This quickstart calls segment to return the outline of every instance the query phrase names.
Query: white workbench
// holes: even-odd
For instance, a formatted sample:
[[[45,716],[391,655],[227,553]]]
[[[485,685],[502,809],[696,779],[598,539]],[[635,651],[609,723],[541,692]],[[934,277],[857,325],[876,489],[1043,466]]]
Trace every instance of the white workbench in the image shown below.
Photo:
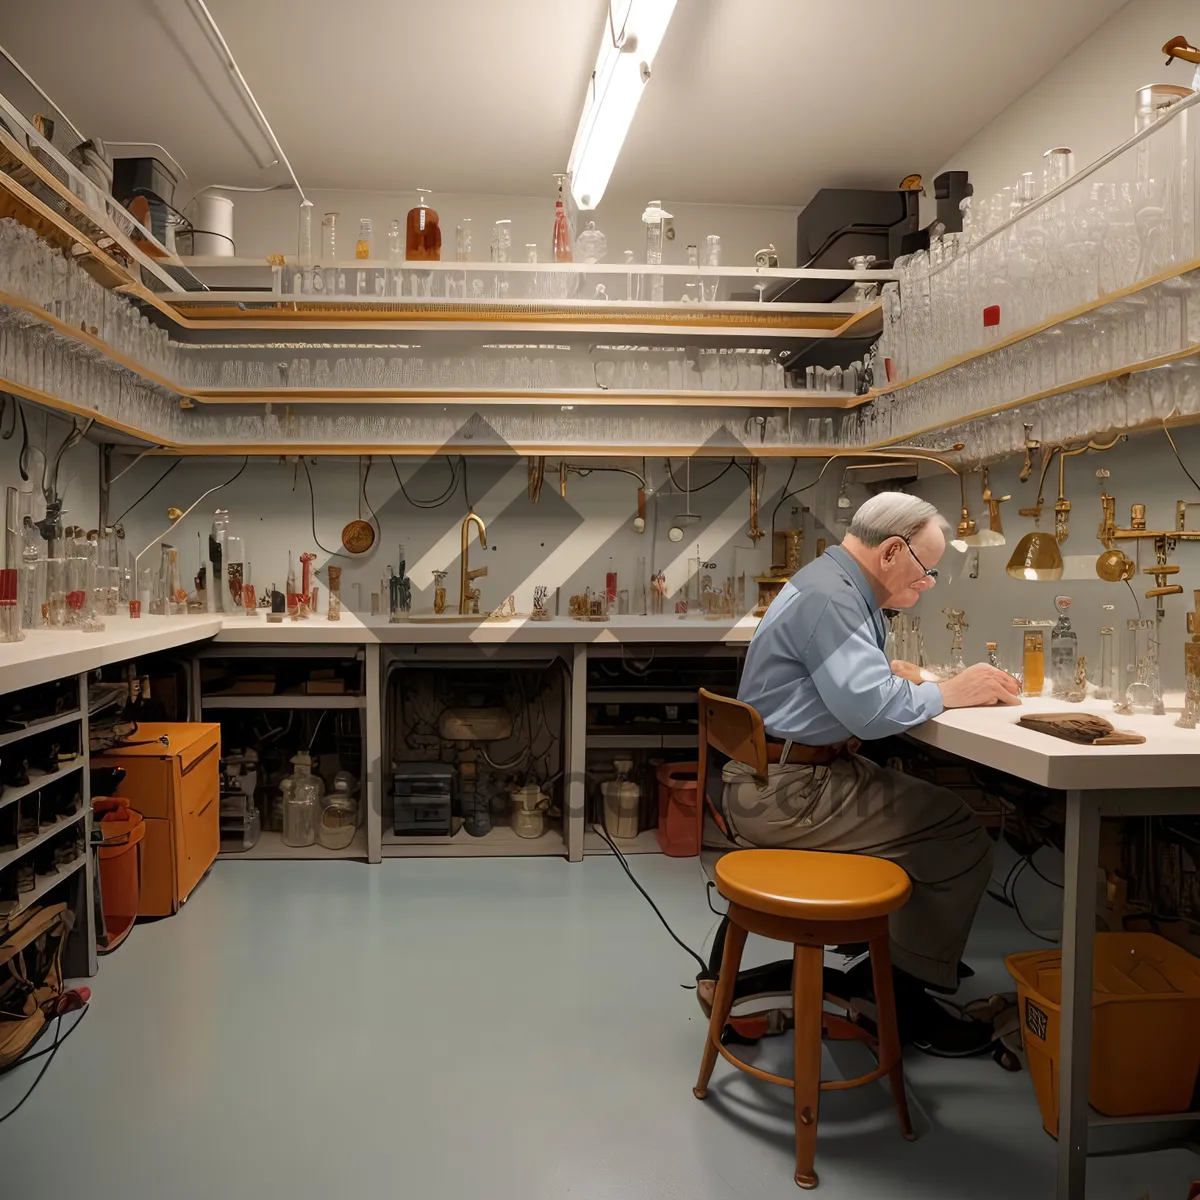
[[[1057,1195],[1060,1200],[1084,1200],[1089,1126],[1179,1121],[1179,1117],[1110,1119],[1094,1114],[1088,1104],[1092,1026],[1092,987],[1100,824],[1102,816],[1145,816],[1200,812],[1200,731],[1176,727],[1181,697],[1168,695],[1166,716],[1114,714],[1110,702],[1089,700],[1077,705],[1047,698],[1026,698],[1021,706],[949,710],[908,734],[927,745],[1066,793],[1066,820],[1059,1097],[1059,1154]],[[1104,716],[1118,728],[1144,733],[1147,742],[1135,746],[1088,747],[1018,726],[1020,715],[1029,712],[1087,711]]]

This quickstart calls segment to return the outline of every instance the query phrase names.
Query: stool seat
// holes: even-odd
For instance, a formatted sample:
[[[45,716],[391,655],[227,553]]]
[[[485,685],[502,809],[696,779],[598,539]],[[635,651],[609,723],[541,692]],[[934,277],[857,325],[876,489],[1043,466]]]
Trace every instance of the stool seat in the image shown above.
[[[728,852],[717,861],[715,870],[718,892],[732,903],[753,911],[788,918],[813,921],[854,921],[882,917],[900,908],[909,898],[912,884],[904,870],[890,861],[858,854],[780,849],[751,849]]]

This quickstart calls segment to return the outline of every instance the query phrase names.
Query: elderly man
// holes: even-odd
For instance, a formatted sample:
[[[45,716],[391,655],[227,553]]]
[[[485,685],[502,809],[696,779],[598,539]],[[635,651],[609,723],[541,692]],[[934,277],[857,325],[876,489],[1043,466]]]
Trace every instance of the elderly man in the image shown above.
[[[880,766],[854,753],[860,741],[898,734],[952,707],[1019,703],[1016,680],[994,667],[980,663],[943,682],[923,682],[912,664],[889,663],[884,653],[887,611],[912,607],[936,583],[936,566],[945,551],[944,523],[932,505],[909,494],[889,492],[874,496],[857,511],[844,542],[808,564],[789,581],[767,611],[749,647],[738,698],[758,710],[779,760],[762,788],[739,763],[725,767],[723,807],[730,834],[739,845],[862,853],[890,859],[904,868],[914,885],[910,901],[891,918],[891,935],[901,1033],[934,1053],[967,1053],[982,1047],[982,1032],[952,1018],[925,990],[956,991],[960,958],[991,869],[992,843],[970,809],[952,792]]]

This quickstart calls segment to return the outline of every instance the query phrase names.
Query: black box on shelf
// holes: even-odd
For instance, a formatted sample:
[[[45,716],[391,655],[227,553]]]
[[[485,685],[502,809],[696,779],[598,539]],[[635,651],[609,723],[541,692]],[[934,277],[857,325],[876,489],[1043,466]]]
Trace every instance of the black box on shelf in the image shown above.
[[[452,807],[455,775],[453,765],[439,762],[401,763],[393,772],[392,800],[393,804],[393,833],[400,836],[449,836],[452,832]]]

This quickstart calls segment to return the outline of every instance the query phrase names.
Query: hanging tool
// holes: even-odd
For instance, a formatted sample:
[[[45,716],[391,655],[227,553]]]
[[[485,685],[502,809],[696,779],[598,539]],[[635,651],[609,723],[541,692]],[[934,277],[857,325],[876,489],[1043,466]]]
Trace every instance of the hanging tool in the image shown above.
[[[528,477],[528,493],[531,503],[538,504],[544,480],[545,468],[545,456],[529,456],[528,461],[527,473]]]
[[[358,517],[343,528],[341,535],[342,545],[347,552],[355,555],[365,553],[373,546],[376,536],[374,526],[362,518],[362,503],[365,487],[361,456],[358,461],[359,473],[358,498]]]
[[[765,536],[765,531],[759,527],[759,514],[761,478],[761,462],[757,459],[752,459],[749,470],[750,517],[748,535],[753,544]]]

